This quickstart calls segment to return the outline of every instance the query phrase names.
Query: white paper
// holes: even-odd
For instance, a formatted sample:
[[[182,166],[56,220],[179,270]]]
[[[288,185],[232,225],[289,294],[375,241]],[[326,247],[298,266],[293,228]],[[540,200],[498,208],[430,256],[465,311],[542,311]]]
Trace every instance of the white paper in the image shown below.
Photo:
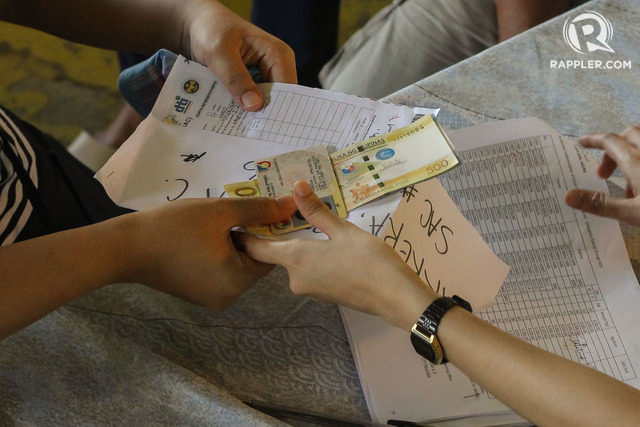
[[[512,269],[492,306],[477,312],[481,318],[539,347],[594,368],[636,387],[640,387],[637,374],[640,367],[640,342],[637,331],[640,320],[640,289],[630,264],[618,223],[574,210],[564,204],[565,191],[575,187],[606,191],[606,185],[595,173],[596,164],[568,141],[563,141],[555,131],[538,119],[517,119],[453,131],[449,135],[463,159],[463,165],[438,178],[458,207],[490,246]],[[343,308],[342,313],[358,367],[366,398],[374,421],[383,423],[390,419],[422,421],[511,412],[505,406],[451,365],[434,366],[415,354],[406,332],[390,326],[378,318]]]
[[[257,85],[265,98],[265,106],[259,112],[247,112],[237,105],[228,91],[206,67],[179,57],[162,89],[151,114],[156,119],[187,128],[293,146],[291,150],[318,145],[328,146],[330,152],[407,125],[426,114],[437,114],[437,110],[391,104],[357,96],[302,86],[282,83],[265,83]]]
[[[396,105],[357,96],[281,83],[258,85],[267,101],[267,106],[259,112],[246,112],[236,105],[230,94],[206,67],[179,57],[167,80],[151,113],[134,133],[96,175],[112,199],[121,206],[141,210],[181,198],[220,197],[225,196],[223,184],[255,179],[252,161],[315,145],[324,145],[333,150],[407,125],[426,114],[437,114],[437,110]],[[395,208],[399,195],[388,195],[351,212],[348,219],[363,228],[376,230]],[[297,236],[322,238],[317,230],[293,233]]]

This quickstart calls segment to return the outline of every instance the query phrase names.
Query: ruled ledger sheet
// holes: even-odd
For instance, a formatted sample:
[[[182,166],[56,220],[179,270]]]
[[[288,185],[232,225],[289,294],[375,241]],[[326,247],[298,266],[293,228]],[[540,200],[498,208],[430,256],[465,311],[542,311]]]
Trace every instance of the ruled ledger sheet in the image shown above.
[[[626,251],[619,225],[616,221],[588,215],[567,206],[564,202],[565,191],[577,187],[607,191],[606,183],[595,174],[596,161],[538,119],[517,119],[453,131],[449,133],[463,160],[463,165],[438,178],[463,215],[469,220],[491,248],[511,269],[493,304],[476,312],[482,319],[532,344],[605,373],[637,388],[640,365],[640,337],[637,331],[640,324],[640,290]],[[395,419],[415,421],[461,418],[472,424],[485,416],[493,416],[491,422],[518,420],[509,409],[451,365],[436,366],[415,355],[406,333],[369,316],[343,308],[343,314],[372,417],[377,423]],[[464,269],[465,262],[461,259],[458,264]]]

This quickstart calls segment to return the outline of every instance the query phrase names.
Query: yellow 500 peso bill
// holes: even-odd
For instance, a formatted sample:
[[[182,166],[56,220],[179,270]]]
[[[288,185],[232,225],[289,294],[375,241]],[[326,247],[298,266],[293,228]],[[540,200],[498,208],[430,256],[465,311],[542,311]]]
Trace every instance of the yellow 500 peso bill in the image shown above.
[[[412,124],[383,135],[363,141],[331,154],[331,160],[344,202],[348,211],[388,193],[436,176],[458,165],[460,161],[451,142],[432,116],[425,116]]]

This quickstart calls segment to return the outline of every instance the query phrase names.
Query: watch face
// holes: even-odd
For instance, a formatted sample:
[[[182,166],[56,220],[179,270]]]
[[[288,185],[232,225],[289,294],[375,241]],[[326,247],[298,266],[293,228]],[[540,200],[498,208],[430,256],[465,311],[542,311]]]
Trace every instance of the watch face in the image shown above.
[[[460,306],[466,310],[471,311],[471,305],[460,297],[454,295],[453,297],[440,297],[433,301],[425,310],[411,330],[411,341],[417,353],[418,353],[434,364],[448,363],[444,356],[444,351],[438,340],[436,335],[439,322],[445,313],[452,307],[456,305]]]
[[[438,364],[437,358],[433,348],[431,344],[423,340],[419,337],[414,334],[411,334],[411,341],[416,352],[429,361],[434,364]]]

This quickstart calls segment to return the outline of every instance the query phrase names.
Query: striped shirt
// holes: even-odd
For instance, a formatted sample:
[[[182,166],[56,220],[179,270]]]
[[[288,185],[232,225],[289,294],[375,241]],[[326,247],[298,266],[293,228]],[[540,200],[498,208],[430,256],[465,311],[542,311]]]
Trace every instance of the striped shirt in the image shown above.
[[[38,181],[35,154],[31,146],[20,129],[4,110],[0,106],[0,245],[7,245],[14,242],[26,224],[33,210],[32,205],[27,196],[27,191],[24,184],[24,180],[30,180],[37,189]]]

